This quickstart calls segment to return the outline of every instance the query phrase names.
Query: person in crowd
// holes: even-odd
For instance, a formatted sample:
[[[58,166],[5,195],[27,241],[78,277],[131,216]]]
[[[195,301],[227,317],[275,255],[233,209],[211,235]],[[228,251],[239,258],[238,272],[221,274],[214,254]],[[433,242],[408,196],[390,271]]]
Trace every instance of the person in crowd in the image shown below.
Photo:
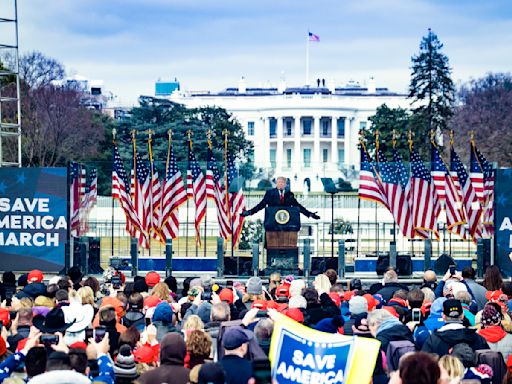
[[[486,296],[487,289],[481,285],[476,282],[476,271],[470,265],[462,270],[462,276],[467,284],[471,290],[476,301],[478,311],[481,311],[485,305],[487,301]]]
[[[465,368],[461,361],[457,357],[450,355],[444,355],[439,360],[439,366],[441,373],[440,380],[442,384],[456,384],[460,382],[464,376]]]
[[[327,317],[332,317],[341,314],[340,310],[334,303],[330,298],[326,292],[322,292],[319,298],[319,293],[316,289],[312,288],[306,288],[304,292],[304,298],[306,299],[307,305],[305,312],[305,324],[310,326],[314,326],[321,320]]]
[[[7,337],[7,341],[9,345],[9,349],[11,352],[15,352],[18,344],[20,341],[29,337],[30,331],[32,325],[33,313],[32,309],[28,308],[20,308],[17,312],[14,320],[11,325],[10,330],[11,335]]]
[[[212,340],[212,353],[211,357],[217,360],[217,342],[219,334],[221,323],[227,321],[231,321],[230,312],[230,307],[224,302],[213,304],[211,312],[211,321],[205,324],[204,329],[210,336]]]
[[[119,348],[119,352],[117,355],[114,367],[115,379],[115,384],[129,384],[135,381],[139,376],[136,365],[135,360],[132,349],[128,344],[124,344]]]
[[[139,293],[132,293],[128,300],[128,309],[125,315],[121,320],[121,324],[127,327],[134,326],[140,331],[144,330],[145,325],[145,314],[143,313],[144,301],[143,296]]]
[[[503,282],[503,279],[500,271],[498,267],[499,266],[491,265],[487,267],[485,272],[484,277],[482,284],[484,288],[488,291],[494,291],[501,290]]]
[[[246,285],[246,294],[243,296],[242,301],[245,305],[247,310],[248,309],[252,308],[252,305],[255,300],[266,300],[263,290],[263,283],[260,277],[255,276],[248,279]]]
[[[408,287],[398,282],[398,274],[393,270],[388,270],[383,277],[382,288],[375,293],[380,294],[386,303],[392,298],[395,292],[399,290],[403,290],[408,291]]]
[[[180,332],[176,327],[176,317],[173,312],[171,305],[167,302],[162,302],[157,305],[153,314],[151,322],[156,327],[157,333],[157,338],[158,342],[161,342],[164,336],[169,333],[174,332]]]
[[[449,353],[451,348],[460,343],[464,343],[468,345],[474,350],[485,349],[489,349],[489,346],[483,337],[476,333],[476,329],[468,329],[463,324],[464,315],[462,305],[460,301],[455,299],[449,299],[443,302],[443,312],[442,316],[445,323],[442,327],[433,332],[427,339],[422,347],[422,351],[431,353],[435,353],[441,357]]]
[[[157,285],[160,281],[160,276],[157,272],[153,271],[151,271],[147,273],[144,280],[148,288],[152,288]]]
[[[139,345],[140,338],[141,334],[140,333],[135,326],[131,326],[133,327],[126,328],[128,329],[124,332],[120,334],[118,342],[118,348],[120,349],[122,345],[129,345],[132,351]]]
[[[423,352],[417,352],[415,353],[410,353],[403,356],[400,360],[398,371],[392,373],[389,383],[392,384],[438,384],[441,376],[441,370],[434,356]]]
[[[451,355],[454,357],[458,358],[462,363],[464,367],[464,373],[463,380],[467,380],[467,382],[474,382],[484,384],[490,384],[492,376],[492,371],[489,366],[485,365],[477,365],[477,360],[475,350],[471,348],[468,344],[464,343],[459,343],[452,348]]]
[[[162,340],[160,344],[160,366],[149,370],[139,377],[138,382],[141,384],[166,383],[172,381],[172,383],[181,384],[186,384],[188,381],[190,370],[184,366],[184,362],[186,353],[186,345],[182,336],[177,333],[168,333]]]
[[[368,301],[364,297],[360,296],[353,296],[349,301],[349,308],[350,316],[348,320],[344,322],[343,328],[344,330],[344,335],[350,336],[353,335],[353,327],[357,317],[363,314],[368,314]]]
[[[271,274],[269,278],[269,284],[268,289],[271,295],[275,296],[275,290],[281,283],[281,275],[279,272],[275,272]]]
[[[335,285],[337,282],[338,276],[337,272],[334,269],[330,268],[332,269],[327,269],[324,274],[328,277],[329,281],[331,284],[331,286]]]
[[[170,293],[172,293],[166,283],[162,282],[159,282],[153,287],[151,291],[151,295],[154,296],[158,297],[161,301],[171,302],[172,300]]]
[[[455,299],[460,301],[461,302],[464,314],[464,319],[467,319],[469,326],[475,326],[475,316],[471,311],[470,306],[473,302],[469,292],[468,292],[464,290],[459,290],[454,296]]]
[[[226,384],[226,376],[223,369],[222,365],[218,363],[207,363],[202,365],[199,371],[198,375],[198,379],[197,384]]]
[[[423,282],[420,288],[420,289],[424,288],[428,288],[432,290],[434,292],[437,286],[437,277],[435,271],[434,271],[430,269],[424,272],[423,278]]]
[[[259,320],[254,328],[254,335],[259,345],[263,351],[267,356],[269,355],[270,345],[274,325],[273,321],[267,318],[263,318]]]
[[[372,336],[381,342],[381,349],[385,354],[388,346],[391,341],[400,341],[405,340],[413,342],[412,334],[408,327],[401,323],[398,318],[394,316],[388,311],[384,309],[376,309],[368,314],[368,325]]]
[[[39,270],[32,270],[27,276],[27,285],[20,291],[15,295],[20,299],[26,297],[34,299],[38,296],[42,295],[43,297],[46,293],[46,286],[43,282],[44,278],[44,274]]]
[[[437,329],[441,328],[445,323],[443,316],[443,303],[447,300],[445,297],[441,297],[434,300],[430,307],[430,314],[424,322],[424,324],[427,328],[430,333]]]
[[[253,333],[240,327],[229,327],[226,331],[222,339],[222,345],[224,349],[224,355],[220,362],[226,375],[225,379],[227,384],[247,384],[253,373],[252,365],[249,360],[245,359],[248,349],[248,344],[254,337]]]
[[[478,332],[487,342],[491,350],[501,352],[505,362],[512,353],[512,334],[505,332],[501,324],[503,317],[500,307],[493,303],[487,303],[484,308],[481,315],[481,328]]]
[[[16,293],[17,289],[16,280],[15,274],[11,271],[5,271],[2,276],[2,282],[0,285],[0,301],[6,300],[6,304],[9,305],[12,298]]]

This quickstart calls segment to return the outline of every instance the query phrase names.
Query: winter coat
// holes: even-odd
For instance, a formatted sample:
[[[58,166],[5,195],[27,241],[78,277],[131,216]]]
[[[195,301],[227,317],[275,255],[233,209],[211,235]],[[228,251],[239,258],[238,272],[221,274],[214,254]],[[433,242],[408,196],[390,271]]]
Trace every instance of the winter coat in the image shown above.
[[[485,339],[477,333],[475,329],[464,328],[462,324],[454,323],[449,323],[439,329],[434,331],[427,339],[422,348],[422,351],[437,354],[441,357],[448,354],[451,348],[460,343],[466,343],[475,351],[481,349],[490,349]]]
[[[253,371],[252,364],[249,360],[233,355],[225,355],[219,362],[222,366],[225,372],[225,384],[246,384],[252,376]]]
[[[190,370],[184,367],[184,361],[186,353],[186,347],[184,339],[180,334],[174,333],[170,333],[164,337],[160,345],[160,366],[144,373],[138,380],[139,383],[144,384],[170,383],[179,384],[184,384],[188,383]]]
[[[512,353],[512,334],[505,332],[503,328],[499,325],[495,325],[479,330],[478,333],[480,336],[484,337],[488,344],[491,350],[501,352],[501,353],[506,363],[508,358]]]
[[[482,310],[485,305],[487,302],[486,295],[487,291],[486,288],[479,284],[475,281],[470,279],[466,279],[463,281],[465,281],[467,285],[471,290],[473,294],[473,296],[477,304],[478,310],[478,311]]]
[[[395,318],[391,318],[383,321],[379,326],[377,330],[376,339],[381,342],[381,349],[385,354],[388,346],[391,341],[400,341],[407,340],[413,342],[412,334],[408,327],[401,323]]]
[[[381,295],[387,304],[388,301],[393,298],[394,293],[399,290],[402,290],[409,291],[408,287],[399,283],[387,283],[376,293]]]
[[[125,326],[126,328],[130,328],[131,326],[135,326],[139,332],[143,331],[146,325],[145,320],[145,314],[139,311],[129,311],[131,310],[127,311],[125,315],[121,320],[121,324]]]

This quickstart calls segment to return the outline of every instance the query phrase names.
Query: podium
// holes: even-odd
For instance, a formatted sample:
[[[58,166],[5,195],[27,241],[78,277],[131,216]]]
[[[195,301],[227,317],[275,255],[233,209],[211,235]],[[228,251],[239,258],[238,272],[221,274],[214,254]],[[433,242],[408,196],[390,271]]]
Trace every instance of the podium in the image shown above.
[[[267,207],[265,210],[265,218],[264,222],[265,234],[265,247],[267,251],[267,267],[266,269],[268,273],[276,272],[294,274],[298,274],[298,250],[297,241],[300,228],[300,209],[297,207]]]

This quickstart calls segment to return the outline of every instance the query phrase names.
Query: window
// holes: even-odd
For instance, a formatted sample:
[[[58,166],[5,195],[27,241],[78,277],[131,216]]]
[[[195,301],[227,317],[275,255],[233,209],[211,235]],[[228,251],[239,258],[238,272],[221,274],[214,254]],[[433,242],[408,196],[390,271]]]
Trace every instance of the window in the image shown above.
[[[328,162],[328,149],[324,148],[322,151],[323,162],[326,163]]]
[[[311,166],[311,149],[309,148],[304,148],[303,151],[303,163],[305,168],[310,168]]]
[[[324,137],[326,137],[330,136],[329,127],[329,121],[327,120],[323,120],[322,123],[322,131],[321,135]]]
[[[270,149],[270,163],[272,168],[275,168],[276,166],[276,149]]]
[[[345,160],[345,154],[344,149],[338,149],[338,164],[344,164]]]
[[[253,136],[254,134],[254,123],[253,121],[249,121],[248,124],[248,136]]]
[[[361,123],[360,121],[360,130],[366,130],[367,126],[367,122],[366,121],[362,121]]]
[[[292,121],[290,120],[286,120],[285,131],[286,136],[292,136]]]
[[[310,119],[308,119],[303,121],[303,135],[311,135],[312,127],[312,120]]]
[[[337,136],[338,138],[342,138],[344,137],[345,129],[345,120],[344,118],[340,118],[337,122]]]
[[[276,133],[276,129],[277,121],[274,119],[270,119],[270,128],[269,130],[270,134],[270,138],[275,138],[277,136]]]
[[[287,148],[286,151],[286,156],[287,168],[291,168],[292,160],[292,150],[291,148]]]

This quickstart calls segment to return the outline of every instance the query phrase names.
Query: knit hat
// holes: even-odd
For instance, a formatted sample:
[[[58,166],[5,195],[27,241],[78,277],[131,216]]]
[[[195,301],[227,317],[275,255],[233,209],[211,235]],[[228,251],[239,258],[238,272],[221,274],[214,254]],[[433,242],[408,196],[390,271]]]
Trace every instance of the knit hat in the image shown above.
[[[33,271],[29,272],[27,279],[28,283],[37,282],[42,282],[44,278],[42,271],[35,269],[37,270],[31,270]]]
[[[233,292],[231,289],[225,288],[221,290],[219,294],[219,299],[228,303],[229,304],[233,304],[234,301]]]
[[[263,293],[262,286],[262,280],[258,277],[254,276],[249,279],[248,280],[246,284],[246,290],[247,294],[259,295]]]
[[[304,297],[299,295],[300,296],[294,296],[290,297],[288,304],[288,307],[291,308],[300,308],[304,309],[307,307],[307,303],[305,298]]]
[[[356,315],[361,313],[368,312],[368,303],[366,299],[364,297],[360,296],[355,296],[350,299],[349,304],[349,311],[351,315]]]
[[[354,334],[357,335],[363,336],[368,335],[370,335],[370,332],[367,320],[367,314],[365,313],[361,313],[363,314],[356,315],[354,320],[354,324],[352,329]]]
[[[148,287],[153,287],[160,282],[160,275],[156,272],[152,271],[148,273],[145,278],[145,281]]]
[[[332,333],[338,333],[338,329],[344,325],[344,322],[342,317],[340,316],[336,316],[332,318],[325,318],[321,320],[316,324],[315,329],[321,332]]]
[[[18,278],[17,283],[18,286],[23,287],[27,285],[28,281],[28,276],[25,272],[25,274],[21,274]]]
[[[152,318],[152,322],[159,321],[170,323],[172,322],[173,312],[173,311],[169,303],[165,302],[160,302],[156,307],[153,314]]]
[[[476,355],[473,349],[466,343],[457,343],[453,348],[451,354],[455,357],[459,358],[463,364],[465,368],[474,367],[476,360]]]
[[[224,371],[222,367],[219,363],[207,363],[202,365],[199,371],[198,380],[198,384],[225,384],[225,376]]]
[[[147,285],[145,280],[144,279],[140,279],[138,280],[134,280],[133,291],[138,293],[147,292],[148,290],[148,285]]]
[[[115,363],[114,370],[116,378],[132,380],[138,379],[138,375],[135,362],[135,358],[129,345],[125,344],[120,347]]]
[[[484,306],[484,308],[481,315],[481,323],[483,327],[487,327],[495,325],[499,325],[501,322],[501,315],[493,304],[489,304]]]
[[[284,311],[284,314],[288,317],[300,323],[303,323],[304,321],[304,315],[300,309],[298,308],[289,308],[288,310]]]

